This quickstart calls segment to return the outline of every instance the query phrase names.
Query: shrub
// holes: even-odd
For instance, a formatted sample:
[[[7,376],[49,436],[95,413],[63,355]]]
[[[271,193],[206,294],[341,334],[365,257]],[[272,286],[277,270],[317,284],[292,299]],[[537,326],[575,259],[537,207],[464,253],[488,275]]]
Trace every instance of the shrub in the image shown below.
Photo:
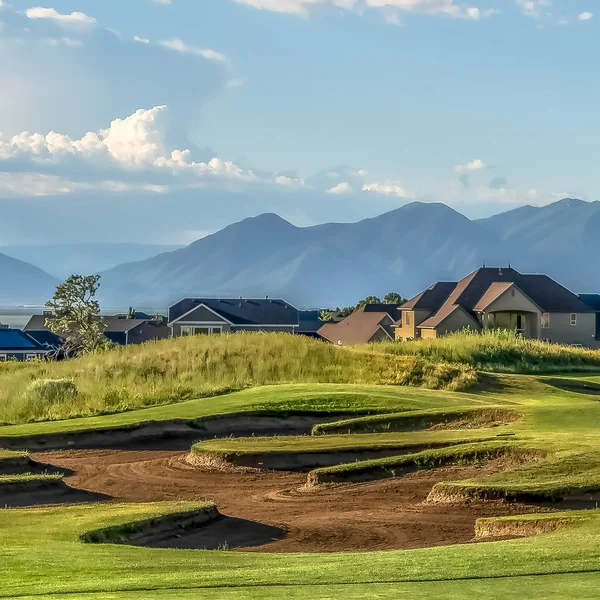
[[[55,404],[72,401],[77,397],[78,391],[74,381],[70,379],[39,379],[30,384],[26,391],[26,396],[35,401],[39,401],[51,404]]]

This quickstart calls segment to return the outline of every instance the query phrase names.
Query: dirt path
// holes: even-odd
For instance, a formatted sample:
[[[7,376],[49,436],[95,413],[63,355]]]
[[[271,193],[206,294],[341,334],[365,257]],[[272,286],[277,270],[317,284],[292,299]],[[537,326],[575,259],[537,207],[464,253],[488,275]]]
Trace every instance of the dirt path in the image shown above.
[[[185,462],[186,453],[167,451],[73,450],[41,453],[31,458],[76,472],[65,480],[75,488],[108,495],[118,501],[141,502],[172,500],[213,500],[221,513],[233,518],[209,527],[203,534],[156,540],[156,547],[215,547],[224,545],[271,552],[310,552],[376,550],[425,547],[469,542],[473,539],[475,521],[478,517],[539,511],[536,507],[487,503],[464,506],[430,505],[422,504],[436,482],[471,477],[482,472],[478,467],[461,468],[455,467],[413,473],[397,479],[300,491],[306,480],[306,474],[266,471],[235,473],[212,472],[192,467]]]

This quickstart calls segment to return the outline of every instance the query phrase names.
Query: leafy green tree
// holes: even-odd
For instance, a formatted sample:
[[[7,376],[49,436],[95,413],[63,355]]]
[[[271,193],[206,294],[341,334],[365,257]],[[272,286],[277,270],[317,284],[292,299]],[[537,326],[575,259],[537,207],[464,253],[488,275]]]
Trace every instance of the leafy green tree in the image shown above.
[[[325,310],[321,310],[319,316],[319,321],[326,323],[329,323],[334,321],[337,311]]]
[[[46,319],[46,326],[64,341],[61,351],[62,355],[68,358],[84,353],[92,352],[107,345],[108,340],[103,336],[106,326],[100,315],[100,306],[95,297],[100,284],[100,275],[85,276],[81,275],[72,275],[58,286],[52,299],[45,304],[52,310],[52,316]]]
[[[135,319],[136,311],[133,307],[129,307],[128,310],[126,317],[128,319]]]
[[[383,302],[386,304],[401,304],[405,302],[406,300],[398,293],[394,292],[390,292],[384,296]]]
[[[339,309],[338,308],[337,315],[341,318],[345,318],[349,316],[354,313],[357,309],[357,307],[353,306],[348,306],[350,307],[346,307]]]

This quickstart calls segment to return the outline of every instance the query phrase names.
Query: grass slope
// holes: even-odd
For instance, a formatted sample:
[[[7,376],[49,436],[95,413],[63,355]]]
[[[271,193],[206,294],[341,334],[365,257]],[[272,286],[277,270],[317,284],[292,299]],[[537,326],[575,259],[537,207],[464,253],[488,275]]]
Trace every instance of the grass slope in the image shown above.
[[[467,331],[453,334],[437,339],[422,339],[399,343],[385,343],[372,345],[376,350],[400,356],[412,356],[435,362],[440,361],[467,364],[479,370],[509,373],[523,373],[527,374],[593,370],[600,369],[600,351],[549,344],[541,341],[524,339],[515,333],[497,330],[480,333]]]
[[[255,386],[291,383],[311,383],[415,385],[437,389],[462,389],[476,382],[475,372],[470,367],[414,360],[366,349],[339,348],[321,341],[287,334],[241,333],[232,335],[179,338],[136,346],[124,347],[70,361],[58,362],[8,363],[0,365],[0,423],[13,424],[117,412],[220,394]],[[58,380],[72,385],[64,388],[64,398],[52,383]],[[48,382],[47,387],[39,387],[39,382]]]

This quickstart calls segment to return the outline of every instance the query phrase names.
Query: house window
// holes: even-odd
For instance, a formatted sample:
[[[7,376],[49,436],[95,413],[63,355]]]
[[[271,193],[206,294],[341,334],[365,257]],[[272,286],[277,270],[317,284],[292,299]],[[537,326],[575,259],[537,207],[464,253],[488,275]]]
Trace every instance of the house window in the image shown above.
[[[188,337],[186,336],[203,335],[213,335],[222,333],[222,326],[181,326],[181,336]]]
[[[570,322],[571,326],[577,326],[577,319],[578,315],[576,313],[572,313],[570,316]]]
[[[410,325],[411,327],[411,313],[409,312],[405,312],[405,325],[409,327]]]
[[[541,327],[542,329],[546,329],[550,327],[550,314],[548,313],[542,313],[541,318]]]
[[[0,354],[0,362],[7,362],[7,354]]]
[[[37,354],[32,354],[32,353],[30,354],[26,354],[25,356],[25,360],[27,361],[31,361],[37,359]]]

